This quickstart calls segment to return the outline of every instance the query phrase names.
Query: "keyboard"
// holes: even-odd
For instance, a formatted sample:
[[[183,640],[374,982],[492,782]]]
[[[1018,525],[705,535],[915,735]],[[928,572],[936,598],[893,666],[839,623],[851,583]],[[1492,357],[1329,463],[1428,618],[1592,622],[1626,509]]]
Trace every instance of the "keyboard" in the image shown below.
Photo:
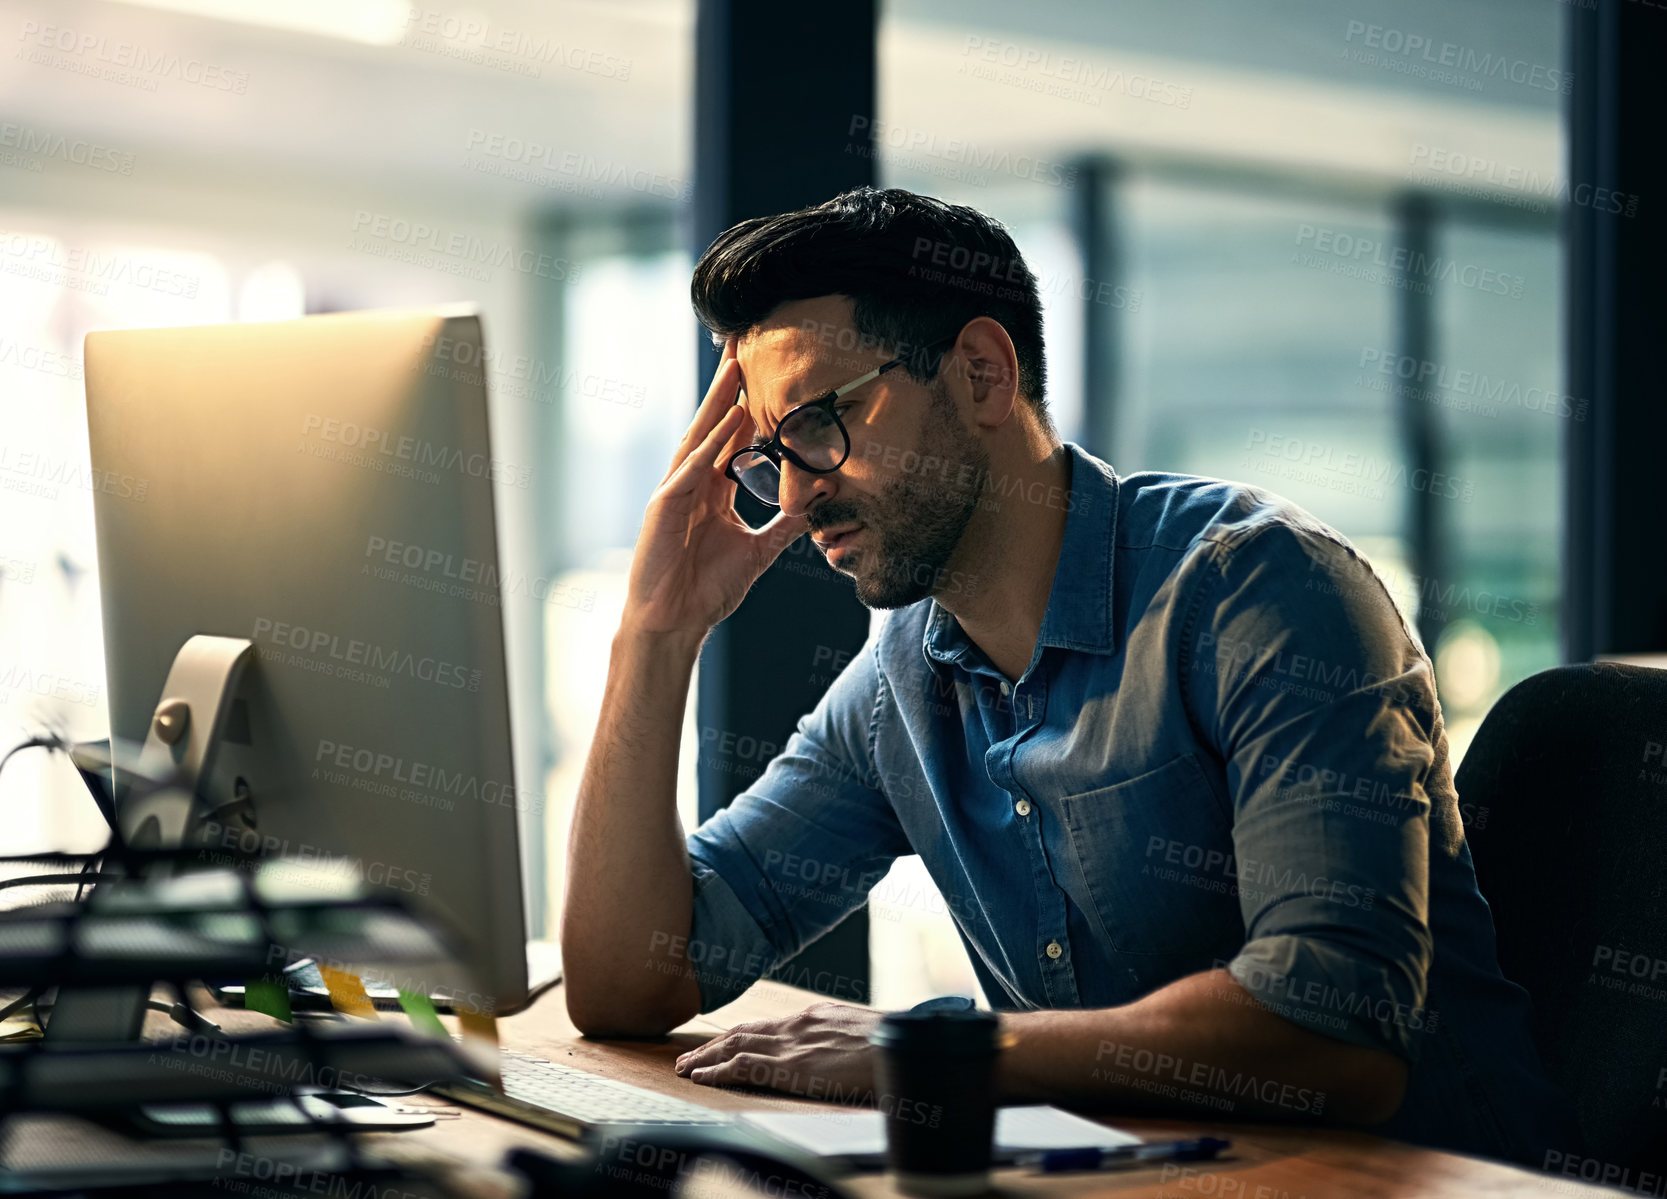
[[[632,1124],[725,1126],[735,1122],[731,1115],[531,1055],[503,1049],[499,1058],[504,1087],[502,1094],[485,1084],[466,1082],[432,1086],[433,1093],[574,1139],[600,1126]]]

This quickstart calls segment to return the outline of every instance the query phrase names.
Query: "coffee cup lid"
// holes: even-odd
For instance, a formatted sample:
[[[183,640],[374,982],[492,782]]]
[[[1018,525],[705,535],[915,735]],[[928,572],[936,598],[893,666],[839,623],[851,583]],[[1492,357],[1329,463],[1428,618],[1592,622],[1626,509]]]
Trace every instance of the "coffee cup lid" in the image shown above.
[[[993,1012],[978,1009],[962,1010],[931,1009],[887,1013],[869,1036],[870,1043],[880,1047],[917,1052],[944,1053],[985,1053],[998,1048],[999,1021]]]

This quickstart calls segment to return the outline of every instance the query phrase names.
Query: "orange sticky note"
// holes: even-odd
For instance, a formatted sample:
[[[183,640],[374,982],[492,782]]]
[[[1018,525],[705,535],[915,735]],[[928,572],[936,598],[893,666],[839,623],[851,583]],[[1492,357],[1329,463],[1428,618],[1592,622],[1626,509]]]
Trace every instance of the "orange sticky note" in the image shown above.
[[[352,973],[331,968],[320,963],[318,969],[324,981],[333,1007],[341,1014],[371,1020],[380,1019],[360,978]]]
[[[458,1004],[453,1008],[462,1030],[465,1045],[471,1059],[484,1074],[485,1080],[502,1092],[501,1071],[498,1064],[499,1054],[499,1040],[494,1016]]]

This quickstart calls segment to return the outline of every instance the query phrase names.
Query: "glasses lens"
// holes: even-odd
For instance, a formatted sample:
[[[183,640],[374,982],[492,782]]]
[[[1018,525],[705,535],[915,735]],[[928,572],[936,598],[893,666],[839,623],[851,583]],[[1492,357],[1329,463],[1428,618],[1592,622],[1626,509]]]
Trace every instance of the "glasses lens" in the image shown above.
[[[810,468],[816,470],[832,470],[842,463],[847,445],[842,427],[826,407],[807,407],[794,412],[780,429],[780,437],[783,444],[790,449]]]
[[[780,473],[775,463],[762,453],[747,451],[737,456],[732,463],[734,472],[749,492],[762,501],[774,505],[779,503]]]

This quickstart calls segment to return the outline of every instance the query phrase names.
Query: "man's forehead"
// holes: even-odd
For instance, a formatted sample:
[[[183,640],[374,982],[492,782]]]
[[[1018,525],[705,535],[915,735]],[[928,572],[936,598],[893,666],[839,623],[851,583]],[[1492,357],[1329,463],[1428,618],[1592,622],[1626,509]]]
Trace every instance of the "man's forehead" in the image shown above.
[[[813,330],[791,325],[774,325],[755,328],[742,336],[736,349],[744,370],[760,374],[759,383],[774,381],[804,370],[815,363],[816,338]]]
[[[757,424],[762,415],[767,421],[761,428],[773,428],[774,421],[796,404],[843,382],[843,374],[862,371],[861,359],[855,353],[839,351],[840,340],[834,336],[824,340],[816,326],[809,323],[762,326],[743,337],[737,346],[747,409]],[[854,340],[854,335],[844,341],[847,346]]]

